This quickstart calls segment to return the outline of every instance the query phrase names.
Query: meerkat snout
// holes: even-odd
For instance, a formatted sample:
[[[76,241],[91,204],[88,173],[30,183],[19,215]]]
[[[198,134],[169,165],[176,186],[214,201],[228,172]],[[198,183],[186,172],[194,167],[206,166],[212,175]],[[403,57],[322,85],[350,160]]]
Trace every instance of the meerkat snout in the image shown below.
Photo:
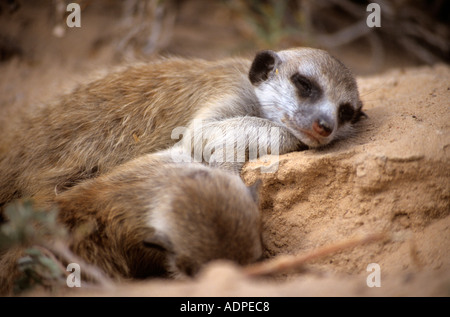
[[[332,121],[327,119],[328,118],[319,118],[314,121],[312,125],[312,129],[317,133],[322,136],[325,137],[329,136],[332,132],[334,128],[334,125]]]
[[[324,51],[317,49],[301,48],[277,52],[271,51],[262,51],[256,55],[249,72],[249,77],[261,106],[262,116],[268,119],[282,124],[296,137],[303,143],[310,147],[317,147],[325,145],[336,139],[348,135],[353,126],[364,114],[361,110],[362,104],[360,100],[356,82],[350,71],[339,61]]]

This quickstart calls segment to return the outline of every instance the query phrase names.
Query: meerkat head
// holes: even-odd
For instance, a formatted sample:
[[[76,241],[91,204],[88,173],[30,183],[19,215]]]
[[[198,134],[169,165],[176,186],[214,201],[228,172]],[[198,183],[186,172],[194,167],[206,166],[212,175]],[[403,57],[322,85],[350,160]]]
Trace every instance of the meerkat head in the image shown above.
[[[149,224],[156,231],[143,242],[145,246],[162,250],[166,255],[168,273],[174,276],[194,276],[206,262],[218,259],[230,260],[243,265],[256,261],[262,256],[260,213],[256,201],[256,187],[246,187],[238,176],[227,173],[217,169],[202,167],[190,167],[178,174],[177,182],[172,187],[172,192],[162,199],[161,208],[155,209],[156,213],[150,216]]]
[[[255,93],[260,103],[263,117],[283,125],[304,144],[310,147],[318,147],[330,143],[332,140],[347,136],[352,129],[352,125],[365,115],[362,111],[362,103],[359,97],[356,81],[348,69],[339,61],[323,50],[307,48],[300,48],[277,52],[271,51],[263,51],[258,53],[254,59],[249,72],[249,78],[255,89]]]

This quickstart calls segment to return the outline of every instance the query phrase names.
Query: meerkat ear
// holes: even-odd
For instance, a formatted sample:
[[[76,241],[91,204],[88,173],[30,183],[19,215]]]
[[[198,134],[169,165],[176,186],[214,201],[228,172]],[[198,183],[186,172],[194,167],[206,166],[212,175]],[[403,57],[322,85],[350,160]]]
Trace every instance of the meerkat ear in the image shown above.
[[[268,79],[271,74],[276,72],[278,67],[281,63],[281,59],[276,52],[269,50],[258,52],[254,59],[250,68],[249,75],[250,82],[254,85],[257,85],[262,82]]]
[[[144,247],[149,248],[155,249],[159,250],[163,252],[172,252],[173,250],[173,245],[169,238],[166,234],[158,232],[148,236],[148,237],[143,240],[143,243]]]
[[[259,200],[259,191],[261,187],[262,183],[262,182],[259,178],[256,182],[249,186],[248,185],[248,189],[254,201],[258,204]]]

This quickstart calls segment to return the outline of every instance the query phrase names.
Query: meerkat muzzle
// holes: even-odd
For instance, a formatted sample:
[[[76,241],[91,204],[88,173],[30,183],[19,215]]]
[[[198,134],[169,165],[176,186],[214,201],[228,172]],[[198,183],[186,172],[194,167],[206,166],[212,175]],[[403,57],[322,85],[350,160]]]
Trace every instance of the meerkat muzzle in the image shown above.
[[[322,136],[325,137],[329,136],[332,132],[333,130],[332,125],[329,124],[326,120],[322,119],[317,119],[319,120],[314,121],[312,125],[312,129],[317,133]]]

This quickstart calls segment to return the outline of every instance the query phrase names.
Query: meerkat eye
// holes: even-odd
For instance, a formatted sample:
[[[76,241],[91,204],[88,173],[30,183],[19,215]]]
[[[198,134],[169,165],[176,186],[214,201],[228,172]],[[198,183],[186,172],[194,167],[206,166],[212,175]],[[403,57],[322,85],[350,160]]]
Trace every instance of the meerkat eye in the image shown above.
[[[292,84],[293,83],[294,84],[298,91],[301,97],[302,97],[306,98],[311,96],[313,88],[313,84],[312,84],[311,80],[297,73],[291,77]]]
[[[360,103],[360,105],[358,109],[356,110],[351,122],[351,123],[355,123],[359,121],[362,117],[368,117],[366,113],[362,111],[362,103]]]
[[[349,103],[345,103],[345,104],[340,105],[339,110],[339,120],[341,123],[345,123],[346,122],[351,121],[355,113],[354,109],[353,108]]]
[[[163,246],[159,244],[149,242],[145,241],[143,241],[143,243],[144,247],[157,250],[163,252],[167,252],[167,249]]]

